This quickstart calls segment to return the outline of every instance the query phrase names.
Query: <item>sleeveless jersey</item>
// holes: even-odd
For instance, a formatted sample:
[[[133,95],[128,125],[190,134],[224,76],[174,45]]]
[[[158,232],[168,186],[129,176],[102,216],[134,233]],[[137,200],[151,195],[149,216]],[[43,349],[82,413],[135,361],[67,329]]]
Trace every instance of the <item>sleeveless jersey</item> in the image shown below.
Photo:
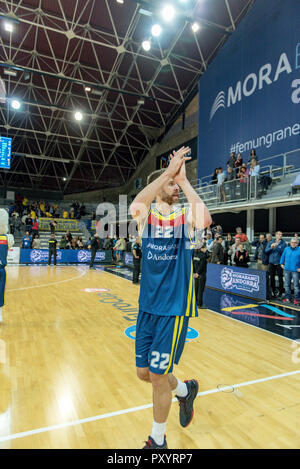
[[[167,216],[162,215],[156,208],[151,208],[141,234],[142,238],[142,271],[139,304],[140,311],[163,316],[183,316],[194,317],[198,316],[195,295],[193,274],[192,251],[192,243],[188,233],[186,209],[179,207]]]
[[[4,268],[7,264],[8,245],[8,240],[6,235],[0,235],[0,268]]]

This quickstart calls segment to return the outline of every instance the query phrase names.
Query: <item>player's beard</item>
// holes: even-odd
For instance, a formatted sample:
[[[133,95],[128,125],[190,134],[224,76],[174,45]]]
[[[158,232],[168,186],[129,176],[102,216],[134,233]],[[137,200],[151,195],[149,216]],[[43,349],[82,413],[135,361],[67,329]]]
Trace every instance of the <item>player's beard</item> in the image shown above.
[[[174,195],[176,195],[177,197],[177,194],[170,195],[168,194],[163,190],[162,189],[161,197],[162,201],[166,203],[171,206],[172,205],[178,202],[178,196],[176,201],[174,199]]]

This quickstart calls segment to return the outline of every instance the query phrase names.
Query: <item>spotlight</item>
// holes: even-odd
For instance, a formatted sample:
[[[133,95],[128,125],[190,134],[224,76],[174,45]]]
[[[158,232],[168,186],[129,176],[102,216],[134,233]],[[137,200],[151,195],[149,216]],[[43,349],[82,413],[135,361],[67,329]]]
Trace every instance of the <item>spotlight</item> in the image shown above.
[[[200,25],[199,24],[195,22],[195,23],[192,24],[192,29],[194,33],[195,31],[195,33],[200,29]]]
[[[13,32],[13,24],[10,22],[5,22],[4,25],[4,29],[8,32]]]
[[[162,29],[160,25],[158,24],[154,24],[152,27],[151,32],[154,37],[156,37],[160,36],[160,35],[162,31]]]
[[[81,112],[77,111],[78,112],[75,112],[74,116],[77,121],[81,121],[83,118],[83,114]]]
[[[145,103],[145,99],[143,98],[139,98],[137,102],[138,105],[144,105]]]
[[[142,46],[145,51],[149,51],[151,48],[151,42],[149,40],[145,40],[144,42],[143,40]]]
[[[66,182],[67,180],[67,178],[65,177],[63,177],[63,181]]]
[[[171,22],[174,19],[175,15],[175,10],[173,6],[169,4],[166,4],[162,11],[162,15],[163,19],[167,22]]]
[[[87,92],[91,92],[92,91],[91,87],[87,86],[85,88],[86,93]]]
[[[117,3],[124,4],[124,0],[117,0]]]
[[[11,104],[12,108],[16,110],[20,109],[21,105],[21,103],[17,100],[13,100]]]

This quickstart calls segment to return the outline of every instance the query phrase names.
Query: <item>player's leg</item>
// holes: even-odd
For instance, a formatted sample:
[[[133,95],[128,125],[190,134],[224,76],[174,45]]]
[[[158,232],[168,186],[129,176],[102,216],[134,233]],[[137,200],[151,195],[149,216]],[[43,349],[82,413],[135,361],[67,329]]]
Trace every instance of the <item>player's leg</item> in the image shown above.
[[[0,268],[0,324],[2,321],[2,308],[4,305],[5,286],[6,282],[6,273],[5,268]]]

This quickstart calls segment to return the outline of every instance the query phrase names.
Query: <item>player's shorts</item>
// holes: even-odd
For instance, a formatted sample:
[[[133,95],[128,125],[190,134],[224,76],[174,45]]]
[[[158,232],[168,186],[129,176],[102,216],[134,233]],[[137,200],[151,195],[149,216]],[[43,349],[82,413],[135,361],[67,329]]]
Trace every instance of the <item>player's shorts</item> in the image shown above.
[[[5,284],[6,284],[6,273],[5,268],[1,268],[0,266],[0,306],[1,308],[4,304]]]
[[[183,351],[187,333],[189,317],[185,316],[161,316],[140,312],[137,319],[135,349],[136,347],[136,366],[139,368],[149,367],[150,371],[156,374],[167,374],[172,372],[174,363],[178,364]]]

